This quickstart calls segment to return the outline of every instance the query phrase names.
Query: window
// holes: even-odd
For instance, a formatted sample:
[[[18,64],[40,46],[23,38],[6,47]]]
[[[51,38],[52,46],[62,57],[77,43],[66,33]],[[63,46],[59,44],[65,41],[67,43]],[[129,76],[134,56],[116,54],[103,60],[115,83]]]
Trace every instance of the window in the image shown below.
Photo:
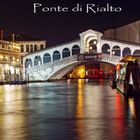
[[[80,54],[80,47],[78,45],[74,45],[72,48],[72,55],[79,54]]]
[[[40,50],[44,49],[44,45],[42,43],[40,46]]]
[[[34,66],[36,66],[42,64],[42,61],[40,56],[35,56],[34,62]]]
[[[23,52],[24,52],[24,45],[21,45],[20,51]]]
[[[44,54],[43,59],[43,63],[51,62],[51,57],[49,53],[45,53],[47,54]]]
[[[26,45],[26,52],[29,52],[29,45]]]
[[[53,61],[56,60],[60,59],[60,52],[58,51],[54,51],[53,54]]]
[[[33,52],[33,45],[31,43],[30,48],[30,52]]]
[[[68,48],[64,48],[62,54],[62,58],[69,57],[70,55],[70,50]]]
[[[130,48],[124,48],[122,53],[123,57],[127,55],[131,55],[131,51]]]
[[[32,60],[30,59],[26,59],[25,62],[25,68],[33,67],[32,66]]]
[[[102,53],[109,54],[110,54],[110,46],[108,44],[104,44],[102,47]]]
[[[35,43],[34,47],[34,51],[37,51],[37,45]]]

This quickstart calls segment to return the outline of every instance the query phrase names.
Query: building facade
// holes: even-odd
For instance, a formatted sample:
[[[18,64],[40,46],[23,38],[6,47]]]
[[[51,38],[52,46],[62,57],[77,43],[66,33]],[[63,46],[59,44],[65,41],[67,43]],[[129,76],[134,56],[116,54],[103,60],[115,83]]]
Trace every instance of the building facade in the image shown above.
[[[132,42],[140,44],[140,20],[126,25],[124,26],[118,27],[120,28],[106,30],[104,33],[104,37],[111,38],[115,39],[122,40],[130,42]]]
[[[9,42],[11,41],[0,40],[0,81],[7,81],[18,80],[22,79],[22,73],[21,60],[20,51],[20,47],[19,43],[11,42],[13,41]]]
[[[18,41],[18,42],[20,45],[21,61],[21,64],[23,64],[23,58],[26,54],[34,52],[45,49],[46,47],[46,40],[39,40],[37,41]]]

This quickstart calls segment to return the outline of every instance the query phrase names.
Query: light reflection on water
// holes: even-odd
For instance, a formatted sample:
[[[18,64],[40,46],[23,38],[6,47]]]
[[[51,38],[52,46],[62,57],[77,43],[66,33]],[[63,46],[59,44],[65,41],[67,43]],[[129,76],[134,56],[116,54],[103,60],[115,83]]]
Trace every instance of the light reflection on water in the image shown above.
[[[139,100],[129,99],[127,101],[119,94],[114,90],[111,89],[108,84],[108,81],[99,80],[89,81],[80,79],[78,80],[73,80],[53,82],[43,83],[36,83],[23,86],[0,86],[0,140],[55,140],[110,140],[114,139],[125,140],[140,139],[140,104]]]

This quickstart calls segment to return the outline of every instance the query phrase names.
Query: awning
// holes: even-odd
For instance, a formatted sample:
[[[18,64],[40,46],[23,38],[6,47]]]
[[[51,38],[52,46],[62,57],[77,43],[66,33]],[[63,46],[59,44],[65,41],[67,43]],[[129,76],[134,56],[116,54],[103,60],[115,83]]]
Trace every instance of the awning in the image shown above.
[[[127,62],[136,60],[140,62],[140,55],[128,55],[124,57],[119,61],[122,62],[126,63]]]

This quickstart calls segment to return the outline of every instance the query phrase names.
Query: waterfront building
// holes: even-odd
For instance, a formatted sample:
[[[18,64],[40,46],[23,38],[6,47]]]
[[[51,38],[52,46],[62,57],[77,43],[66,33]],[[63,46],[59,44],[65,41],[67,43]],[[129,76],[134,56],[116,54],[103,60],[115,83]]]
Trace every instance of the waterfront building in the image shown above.
[[[17,41],[20,45],[21,60],[21,64],[23,64],[23,58],[26,54],[35,52],[41,50],[45,49],[47,45],[46,44],[46,40],[32,40],[28,41]]]
[[[1,36],[0,45],[0,81],[7,81],[18,80],[22,79],[22,70],[21,63],[20,48],[20,44],[12,41],[7,41],[2,39],[4,38]]]
[[[140,20],[137,21],[126,25],[120,27],[107,30],[104,32],[104,37],[110,38],[114,39],[128,41],[128,42],[139,43],[140,45]]]

